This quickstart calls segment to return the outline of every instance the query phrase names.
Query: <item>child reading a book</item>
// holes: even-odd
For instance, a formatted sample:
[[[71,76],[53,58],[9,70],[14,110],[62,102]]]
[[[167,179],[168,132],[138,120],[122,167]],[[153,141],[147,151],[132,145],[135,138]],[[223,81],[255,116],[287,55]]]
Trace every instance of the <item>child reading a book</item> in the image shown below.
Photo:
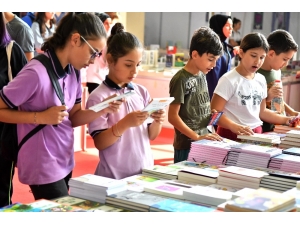
[[[262,120],[272,123],[285,124],[289,125],[292,117],[283,116],[275,113],[266,108],[267,89],[265,77],[257,72],[257,71],[263,63],[269,49],[268,43],[265,37],[259,33],[250,33],[243,38],[241,42],[239,55],[240,59],[239,65],[231,71],[226,73],[219,81],[214,93],[211,104],[211,108],[224,112],[218,123],[217,133],[221,136],[232,140],[236,140],[238,134],[246,135],[250,135],[254,133],[262,133]]]
[[[169,86],[169,90],[170,96],[175,98],[169,107],[168,118],[169,122],[174,126],[175,132],[174,140],[173,144],[174,148],[174,163],[187,160],[192,141],[205,139],[221,141],[222,139],[218,134],[209,134],[207,127],[211,115],[209,94],[205,76],[215,65],[223,50],[221,41],[217,34],[211,29],[207,27],[201,27],[195,31],[191,40],[189,52],[190,58],[185,66],[174,75],[171,80]]]
[[[125,103],[122,104],[119,112],[113,115],[109,114],[104,115],[96,119],[89,124],[89,132],[94,139],[94,143],[99,152],[100,161],[94,174],[116,179],[120,179],[142,173],[142,168],[153,166],[154,162],[149,141],[157,137],[161,130],[165,115],[165,110],[160,110],[152,113],[153,122],[148,124],[146,120],[148,117],[148,112],[142,111],[151,99],[149,93],[146,88],[138,84],[132,82],[137,75],[142,57],[142,45],[135,35],[124,31],[124,26],[120,23],[116,23],[111,30],[111,35],[107,41],[107,53],[106,57],[109,69],[109,73],[104,81],[92,92],[87,101],[86,107],[90,107],[100,102],[108,96],[116,93],[121,94],[132,91],[136,93],[127,97]]]
[[[68,182],[71,177],[74,166],[74,127],[88,123],[102,114],[108,115],[118,110],[121,102],[115,102],[105,109],[97,113],[91,110],[83,110],[81,106],[82,89],[80,75],[77,79],[76,71],[94,62],[95,58],[99,56],[105,45],[106,37],[106,32],[103,25],[98,17],[91,13],[79,13],[70,12],[63,17],[53,36],[45,41],[42,47],[44,58],[50,64],[58,83],[57,87],[63,90],[65,105],[59,99],[49,77],[47,68],[36,58],[27,63],[14,79],[0,91],[0,118],[1,122],[17,124],[17,135],[20,142],[29,133],[38,127],[43,127],[26,141],[19,150],[17,163],[19,179],[21,183],[29,185],[35,199],[52,199],[68,195]]]
[[[298,46],[293,37],[290,33],[284,30],[279,29],[271,32],[267,39],[270,49],[266,56],[264,62],[258,72],[266,78],[268,90],[268,96],[266,100],[266,106],[268,109],[275,110],[271,106],[275,104],[276,98],[280,98],[279,105],[280,103],[279,109],[282,109],[275,112],[283,115],[287,114],[291,116],[298,116],[299,112],[290,107],[287,103],[284,102],[282,86],[280,85],[275,85],[275,80],[281,80],[281,69],[286,66],[287,66],[288,62],[292,59],[294,54],[298,51]],[[263,120],[263,132],[268,132],[274,130],[274,124],[271,124]]]

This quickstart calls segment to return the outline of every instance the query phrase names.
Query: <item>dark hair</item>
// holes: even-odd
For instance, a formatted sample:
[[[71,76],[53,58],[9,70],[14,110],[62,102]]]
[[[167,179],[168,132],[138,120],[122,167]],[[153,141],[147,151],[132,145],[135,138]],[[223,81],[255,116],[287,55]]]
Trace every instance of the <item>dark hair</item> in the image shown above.
[[[103,12],[101,13],[95,12],[95,15],[99,17],[102,22],[103,23],[104,23],[106,19],[107,19],[111,17],[107,14]]]
[[[118,22],[112,27],[111,34],[108,39],[107,42],[107,54],[111,54],[112,58],[113,58],[114,62],[117,62],[118,58],[122,57],[126,55],[131,51],[136,48],[143,48],[142,44],[141,43],[136,36],[124,30],[124,26],[120,23]]]
[[[46,30],[46,26],[45,21],[46,23],[45,13],[47,12],[37,12],[37,14],[34,20],[36,22],[39,24],[39,28],[41,36],[44,37],[45,35]],[[50,19],[50,30],[56,23],[56,19],[54,18],[52,19]]]
[[[0,21],[0,47],[5,47],[10,43],[11,39],[11,38],[8,32],[7,32],[5,20],[4,14],[5,13],[1,12]]]
[[[241,22],[241,20],[234,17],[233,18],[233,26],[236,24]]]
[[[223,43],[227,38],[224,34],[223,32],[223,28],[225,24],[226,24],[228,19],[231,19],[231,16],[229,16],[221,14],[216,14],[212,16],[209,21],[209,26],[213,31],[217,33],[220,38],[220,39]]]
[[[267,38],[268,44],[269,42],[270,50],[275,50],[276,55],[287,52],[291,50],[298,51],[298,45],[295,41],[292,35],[288,32],[284,30],[280,29],[279,29],[270,33],[268,37]]]
[[[99,18],[95,14],[91,13],[78,13],[70,12],[65,15],[60,21],[59,25],[57,27],[55,32],[52,37],[51,37],[44,42],[41,49],[45,51],[49,49],[54,50],[58,48],[64,48],[65,45],[71,34],[77,32],[87,40],[93,40],[104,37],[105,39],[107,36],[107,34],[103,24]]]
[[[263,34],[256,32],[252,32],[254,33],[250,33],[245,36],[244,37],[241,41],[240,48],[241,49],[245,52],[249,50],[249,49],[258,48],[263,48],[267,53],[269,50],[269,45],[267,40]]]
[[[219,37],[211,28],[203,26],[196,30],[194,33],[190,43],[189,53],[190,57],[192,57],[192,53],[195,49],[201,57],[204,53],[209,53],[215,55],[215,56],[220,55],[222,54],[223,48],[222,42],[221,42]]]

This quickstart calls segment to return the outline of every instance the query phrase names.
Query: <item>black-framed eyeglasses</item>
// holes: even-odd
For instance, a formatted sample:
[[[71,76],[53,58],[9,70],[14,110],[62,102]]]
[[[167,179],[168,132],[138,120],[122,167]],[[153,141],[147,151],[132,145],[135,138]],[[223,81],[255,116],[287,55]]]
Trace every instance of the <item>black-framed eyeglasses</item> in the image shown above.
[[[83,36],[80,36],[88,46],[92,49],[93,53],[90,58],[92,60],[94,60],[96,57],[100,57],[102,54],[102,52],[99,52],[94,49]]]

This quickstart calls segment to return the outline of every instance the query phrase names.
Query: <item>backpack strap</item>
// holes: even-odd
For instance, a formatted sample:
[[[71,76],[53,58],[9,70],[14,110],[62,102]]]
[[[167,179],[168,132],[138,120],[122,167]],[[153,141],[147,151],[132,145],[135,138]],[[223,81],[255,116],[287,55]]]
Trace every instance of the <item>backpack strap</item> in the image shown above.
[[[20,150],[24,143],[35,134],[40,130],[46,126],[46,124],[39,124],[39,125],[29,132],[21,141],[18,146],[19,150]]]
[[[64,95],[61,88],[60,84],[59,84],[57,76],[54,71],[53,67],[49,58],[43,54],[40,54],[33,58],[39,61],[44,65],[47,70],[47,72],[51,81],[53,87],[58,97],[62,104],[63,105],[65,105],[64,96]]]

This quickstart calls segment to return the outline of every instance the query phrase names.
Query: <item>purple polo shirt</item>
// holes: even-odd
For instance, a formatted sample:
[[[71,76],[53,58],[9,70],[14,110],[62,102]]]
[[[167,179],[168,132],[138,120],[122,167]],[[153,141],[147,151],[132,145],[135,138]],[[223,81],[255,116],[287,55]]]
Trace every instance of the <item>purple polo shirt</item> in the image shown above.
[[[132,127],[126,130],[121,137],[113,144],[107,148],[99,152],[100,161],[96,169],[95,174],[98,175],[116,179],[120,179],[137,174],[142,174],[142,168],[152,166],[154,163],[153,156],[151,150],[148,132],[148,126],[146,121],[141,125],[136,127]],[[106,130],[125,117],[129,113],[134,111],[141,110],[147,105],[151,98],[146,88],[138,84],[133,83],[129,83],[126,88],[121,88],[112,81],[106,76],[106,78],[100,86],[91,93],[87,101],[86,107],[88,108],[103,101],[106,98],[114,94],[121,94],[129,91],[133,91],[136,93],[126,98],[126,102],[121,104],[119,112],[104,115],[99,117],[89,124],[89,132],[93,137],[102,131]]]
[[[67,116],[57,127],[50,125],[46,126],[27,141],[20,150],[17,163],[19,180],[24,184],[33,185],[51,183],[62,179],[71,172],[74,166],[74,152],[73,148],[74,138],[72,124]],[[30,60],[20,72],[16,78],[6,86],[3,89],[0,93],[2,100],[11,108],[18,107],[22,111],[32,111],[41,112],[53,106],[59,106],[61,103],[54,90],[45,67],[37,60]],[[55,53],[50,51],[44,55],[50,57],[64,94],[66,104],[69,112],[76,103],[81,103],[81,97],[82,91],[80,78],[77,80],[74,68],[70,65],[63,69]],[[20,142],[26,134],[32,130],[37,125],[31,124],[18,124],[18,141]]]

